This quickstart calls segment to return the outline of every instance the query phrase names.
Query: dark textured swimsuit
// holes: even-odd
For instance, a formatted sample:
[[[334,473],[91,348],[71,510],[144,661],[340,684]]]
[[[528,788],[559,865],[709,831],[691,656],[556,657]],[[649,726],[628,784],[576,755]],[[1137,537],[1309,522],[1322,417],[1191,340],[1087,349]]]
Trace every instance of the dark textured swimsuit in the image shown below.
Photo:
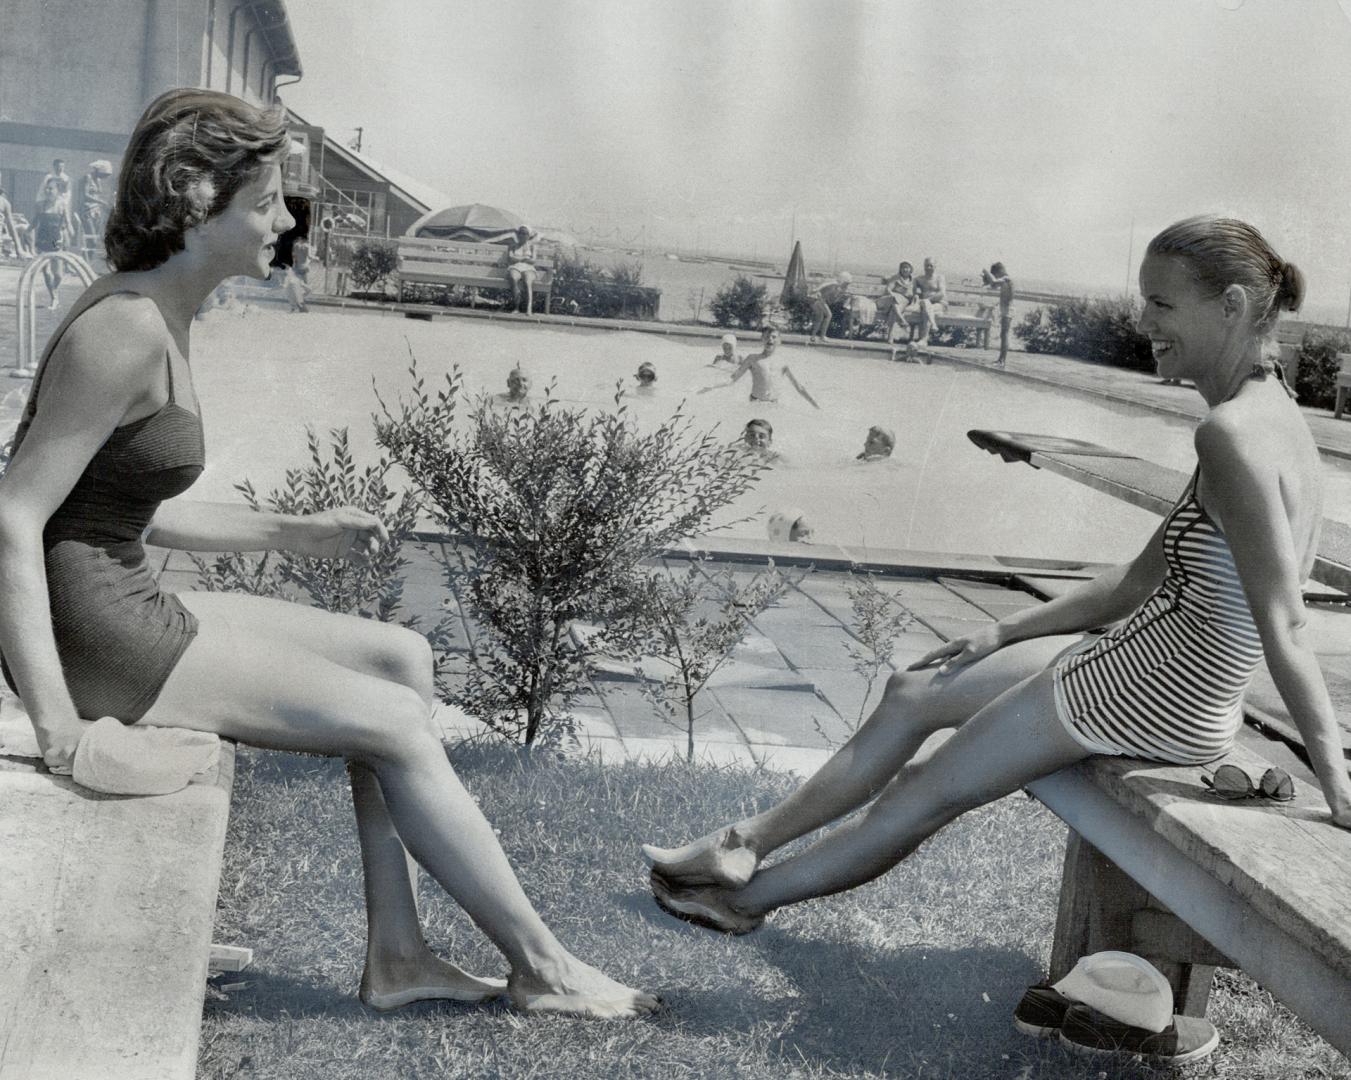
[[[140,719],[156,700],[169,675],[197,632],[197,620],[172,593],[162,592],[151,573],[141,537],[162,501],[185,492],[204,469],[203,430],[197,414],[175,403],[172,367],[167,354],[169,401],[152,415],[116,428],[92,458],[72,491],[48,521],[43,538],[53,632],[67,685],[79,715],[89,720],[111,715],[128,724]],[[45,359],[14,439],[19,447],[37,410]],[[0,656],[4,679],[13,688],[12,675]],[[49,359],[57,339],[46,348]]]

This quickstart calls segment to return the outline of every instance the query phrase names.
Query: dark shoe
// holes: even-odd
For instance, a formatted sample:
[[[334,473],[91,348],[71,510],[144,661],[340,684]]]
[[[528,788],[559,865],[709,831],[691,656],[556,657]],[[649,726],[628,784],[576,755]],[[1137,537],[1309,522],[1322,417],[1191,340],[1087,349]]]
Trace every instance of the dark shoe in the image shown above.
[[[1074,1003],[1049,985],[1042,983],[1028,987],[1015,1009],[1013,1022],[1016,1029],[1025,1034],[1039,1038],[1055,1036],[1060,1032],[1066,1013]]]
[[[1213,1025],[1203,1018],[1176,1015],[1171,1025],[1162,1032],[1154,1032],[1120,1023],[1084,1005],[1076,1004],[1067,1011],[1060,1032],[1060,1042],[1069,1049],[1082,1054],[1124,1054],[1139,1055],[1159,1063],[1178,1064],[1199,1060],[1209,1055],[1219,1043],[1219,1036]]]

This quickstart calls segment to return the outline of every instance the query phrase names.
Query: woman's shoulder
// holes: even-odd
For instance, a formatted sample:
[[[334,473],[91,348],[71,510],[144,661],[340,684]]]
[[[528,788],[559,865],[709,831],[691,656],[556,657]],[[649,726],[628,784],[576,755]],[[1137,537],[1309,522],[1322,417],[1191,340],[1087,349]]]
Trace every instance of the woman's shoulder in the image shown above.
[[[170,335],[157,306],[150,297],[129,293],[113,293],[96,301],[74,318],[63,335],[59,347],[77,363],[97,364],[106,372],[125,377],[134,374],[149,364],[160,364],[170,344]]]

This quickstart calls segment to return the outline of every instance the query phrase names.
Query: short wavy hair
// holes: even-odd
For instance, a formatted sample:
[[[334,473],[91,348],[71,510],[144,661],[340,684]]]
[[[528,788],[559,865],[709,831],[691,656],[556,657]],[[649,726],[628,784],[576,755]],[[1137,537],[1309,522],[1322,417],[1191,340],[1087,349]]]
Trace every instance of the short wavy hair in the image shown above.
[[[123,160],[115,200],[106,229],[105,244],[109,265],[122,272],[152,270],[183,249],[187,230],[224,211],[238,191],[256,177],[260,170],[283,159],[290,141],[282,107],[261,108],[219,91],[184,88],[165,92],[148,106],[133,132]]]

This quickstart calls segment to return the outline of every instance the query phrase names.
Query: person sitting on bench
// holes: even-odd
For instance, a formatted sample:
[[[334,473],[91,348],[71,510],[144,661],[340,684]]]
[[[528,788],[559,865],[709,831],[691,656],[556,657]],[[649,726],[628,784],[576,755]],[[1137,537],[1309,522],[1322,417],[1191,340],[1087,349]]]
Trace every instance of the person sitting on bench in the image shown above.
[[[178,500],[205,469],[203,428],[189,361],[193,314],[222,279],[237,275],[267,279],[277,239],[295,225],[283,198],[282,168],[291,141],[282,107],[261,108],[215,90],[170,90],[151,103],[131,134],[105,241],[112,272],[85,290],[47,346],[14,441],[14,457],[0,481],[0,667],[26,706],[47,768],[69,774],[78,743],[97,718],[113,717],[125,724],[208,732],[255,746],[347,759],[364,873],[368,934],[360,999],[382,1011],[427,998],[477,1002],[507,994],[519,1009],[605,1017],[636,1016],[656,1009],[656,998],[615,982],[569,953],[531,906],[488,822],[449,764],[434,717],[433,657],[425,636],[401,626],[275,599],[225,592],[166,593],[152,574],[144,543],[202,552],[285,550],[312,558],[366,563],[389,535],[378,517],[352,506],[303,515],[256,512],[243,505]],[[426,868],[502,952],[510,969],[508,979],[479,978],[434,954],[422,936],[416,903],[416,863]]]
[[[930,335],[939,331],[937,316],[943,312],[946,301],[945,276],[937,272],[935,261],[931,258],[925,258],[923,265],[923,274],[914,280],[914,296],[917,309],[920,316],[918,342],[910,342],[910,351],[927,347]]]
[[[528,314],[533,311],[533,285],[538,273],[535,266],[536,254],[536,235],[528,225],[523,224],[517,228],[514,241],[508,250],[508,275],[512,290],[512,308]]]
[[[887,871],[950,820],[1096,753],[1199,766],[1225,755],[1243,721],[1242,696],[1264,654],[1271,674],[1301,734],[1337,826],[1351,829],[1351,788],[1332,702],[1308,639],[1300,584],[1313,563],[1321,517],[1322,469],[1318,451],[1281,373],[1262,353],[1280,312],[1298,310],[1305,290],[1302,276],[1250,224],[1201,216],[1176,223],[1152,239],[1139,273],[1144,305],[1138,329],[1150,338],[1161,374],[1192,379],[1210,409],[1195,433],[1198,471],[1138,557],[1053,601],[1020,611],[940,645],[888,680],[883,700],[858,732],[803,786],[776,805],[674,849],[645,846],[656,902],[669,913],[714,930],[737,934],[753,931],[777,908],[857,887]],[[860,809],[861,813],[792,856],[761,868],[770,853]],[[955,727],[949,740],[922,758],[916,753],[931,733]]]

